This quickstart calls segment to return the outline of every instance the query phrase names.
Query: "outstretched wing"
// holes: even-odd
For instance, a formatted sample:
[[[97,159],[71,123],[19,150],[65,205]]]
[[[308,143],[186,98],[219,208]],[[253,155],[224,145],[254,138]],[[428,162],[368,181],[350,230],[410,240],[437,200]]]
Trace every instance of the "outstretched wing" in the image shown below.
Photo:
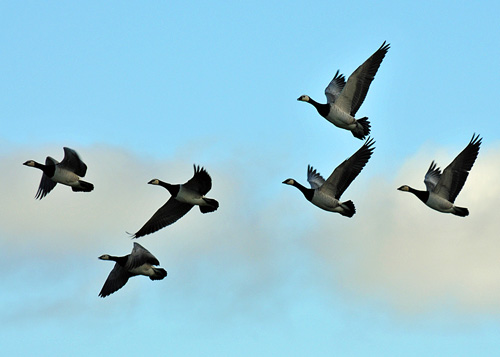
[[[426,188],[429,192],[433,191],[435,187],[439,181],[441,177],[441,171],[434,161],[432,161],[430,166],[425,176],[424,181]]]
[[[175,222],[187,213],[193,206],[193,205],[177,201],[174,197],[171,197],[163,206],[159,208],[153,216],[146,222],[142,228],[133,235],[133,238],[138,238],[145,235],[155,232]]]
[[[43,172],[42,176],[36,195],[35,194],[35,199],[40,199],[40,200],[53,190],[57,183],[44,173]],[[49,156],[49,157],[46,158],[45,163],[46,166],[53,165],[57,165],[58,161]]]
[[[332,195],[337,199],[339,199],[343,193],[364,167],[372,155],[374,148],[372,145],[376,142],[372,139],[368,138],[360,149],[356,152],[348,159],[338,166],[328,178],[325,183],[320,189],[320,190]]]
[[[211,177],[204,168],[199,166],[194,165],[194,174],[192,178],[183,185],[185,187],[189,189],[197,192],[201,194],[202,196],[207,194],[210,190],[212,185]]]
[[[343,74],[339,74],[339,73],[338,69],[337,71],[333,78],[325,90],[325,94],[327,98],[327,102],[330,103],[334,103],[340,94],[343,89],[345,85],[345,78]]]
[[[139,244],[134,242],[133,249],[127,261],[126,268],[128,270],[136,268],[145,264],[158,265],[160,264],[157,258],[149,252],[149,251]]]
[[[87,169],[86,164],[82,161],[77,153],[72,149],[67,147],[63,147],[65,155],[63,159],[59,165],[68,169],[73,172],[80,177],[84,177],[86,173]]]
[[[315,189],[320,187],[324,184],[325,180],[312,166],[308,165],[307,180],[309,183],[312,189]]]
[[[355,116],[359,108],[363,102],[367,94],[369,87],[375,76],[379,68],[381,63],[389,49],[391,46],[384,41],[380,48],[361,65],[350,75],[344,88],[340,94],[335,104],[345,111],[350,113],[351,116]]]
[[[441,176],[441,178],[434,189],[435,193],[453,203],[461,190],[468,176],[468,173],[471,169],[478,155],[482,139],[474,134],[471,140],[464,150],[445,168]]]
[[[131,275],[128,271],[117,263],[115,265],[104,284],[99,294],[100,297],[105,297],[115,292],[120,289],[126,284],[128,280]]]

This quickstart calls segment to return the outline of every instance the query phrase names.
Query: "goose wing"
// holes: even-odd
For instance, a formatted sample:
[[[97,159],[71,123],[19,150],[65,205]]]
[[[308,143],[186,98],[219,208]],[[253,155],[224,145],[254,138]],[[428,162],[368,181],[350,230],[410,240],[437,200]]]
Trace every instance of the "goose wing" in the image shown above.
[[[430,166],[425,176],[424,181],[426,188],[429,192],[433,191],[435,187],[439,181],[441,177],[441,171],[434,161],[432,161]]]
[[[35,199],[40,199],[40,200],[53,190],[57,183],[44,173],[43,172],[42,176],[37,192],[35,196]],[[59,162],[51,157],[50,156],[46,158],[45,163],[46,166],[51,165],[57,165]]]
[[[129,256],[126,265],[126,269],[133,269],[143,265],[144,264],[158,265],[160,264],[157,258],[146,249],[139,244],[134,242],[133,250]]]
[[[59,165],[73,172],[80,177],[84,177],[86,173],[87,169],[86,165],[80,158],[76,151],[67,147],[63,147],[65,155],[63,159]]]
[[[336,104],[338,107],[354,116],[363,102],[367,94],[369,87],[375,76],[379,68],[381,63],[389,49],[391,46],[384,41],[380,48],[361,65],[350,75],[345,86],[337,99]]]
[[[115,292],[123,287],[127,282],[131,275],[126,269],[117,263],[115,263],[114,267],[108,276],[99,294],[100,297],[105,297]]]
[[[309,183],[312,189],[316,189],[320,187],[324,184],[325,180],[312,166],[308,165],[307,180]]]
[[[197,192],[201,194],[202,196],[207,194],[210,190],[212,185],[211,177],[204,168],[199,166],[194,165],[194,174],[192,178],[183,185],[185,187],[189,189]]]
[[[376,142],[372,139],[368,138],[360,149],[336,168],[333,172],[327,179],[325,183],[320,189],[322,191],[339,199],[343,193],[364,167],[372,155],[374,148],[372,145]]]
[[[193,206],[193,205],[185,203],[178,201],[172,196],[163,206],[159,208],[153,216],[144,224],[142,228],[133,235],[133,238],[138,238],[145,235],[155,232],[175,222],[187,213]]]
[[[444,170],[439,181],[434,189],[435,193],[453,203],[461,190],[468,176],[468,173],[471,169],[478,155],[482,139],[474,134],[470,142],[463,150]]]
[[[325,90],[325,94],[327,98],[327,102],[330,103],[334,103],[340,94],[343,89],[345,85],[345,78],[343,74],[339,74],[339,73],[338,69],[337,71],[333,78]]]

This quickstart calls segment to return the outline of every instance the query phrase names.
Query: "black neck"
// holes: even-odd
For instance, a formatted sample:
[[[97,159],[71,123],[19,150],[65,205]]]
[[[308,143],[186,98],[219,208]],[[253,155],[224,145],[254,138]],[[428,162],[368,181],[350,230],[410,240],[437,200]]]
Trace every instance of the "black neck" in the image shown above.
[[[423,191],[414,189],[410,187],[409,188],[409,192],[413,193],[416,196],[423,202],[426,203],[429,197],[429,191]]]
[[[165,188],[169,191],[171,195],[175,197],[178,193],[180,189],[180,185],[177,184],[175,185],[164,182],[160,180],[159,181],[159,185]]]
[[[109,256],[109,259],[114,261],[120,265],[124,267],[128,259],[128,256],[116,257],[118,256]]]
[[[39,169],[43,171],[47,176],[51,177],[54,175],[55,171],[55,165],[44,165],[37,162],[34,162],[34,167]]]
[[[308,102],[313,105],[321,116],[326,117],[329,113],[330,109],[330,105],[328,103],[326,104],[322,104],[317,102],[311,98],[310,97]]]
[[[304,195],[307,200],[311,201],[313,197],[314,193],[314,189],[305,187],[296,181],[293,182],[293,186],[294,186],[300,190]]]

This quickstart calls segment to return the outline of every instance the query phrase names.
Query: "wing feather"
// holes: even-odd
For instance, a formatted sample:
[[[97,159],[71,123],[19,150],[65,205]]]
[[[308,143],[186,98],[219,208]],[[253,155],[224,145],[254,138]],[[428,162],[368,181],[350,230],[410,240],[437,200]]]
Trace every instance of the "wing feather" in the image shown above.
[[[330,103],[334,103],[342,91],[345,85],[345,78],[343,74],[339,74],[339,73],[338,69],[337,71],[333,78],[325,90],[325,94],[327,98],[327,102]]]
[[[308,165],[307,180],[309,183],[312,189],[316,189],[320,187],[324,184],[325,180],[312,166]]]
[[[174,197],[171,197],[163,206],[159,208],[153,216],[144,224],[142,228],[133,235],[133,238],[138,238],[145,235],[155,232],[175,222],[187,213],[193,206],[193,205],[177,201]]]
[[[73,172],[77,175],[81,177],[85,176],[87,169],[86,165],[80,158],[76,151],[67,147],[63,147],[65,155],[62,161],[61,160],[60,166],[68,169]]]
[[[100,297],[105,297],[115,292],[123,287],[127,282],[131,275],[126,269],[117,263],[115,265],[104,284],[99,294]]]
[[[42,176],[37,192],[35,196],[35,199],[40,199],[40,200],[53,190],[57,183],[50,178],[49,176],[44,173],[43,172]],[[47,166],[51,165],[55,166],[59,163],[58,161],[49,156],[48,156],[45,161],[45,165]]]
[[[374,149],[373,145],[375,141],[369,137],[365,142],[362,147],[349,158],[339,165],[327,179],[324,185],[319,189],[330,195],[334,195],[335,199],[340,199],[341,195],[358,175],[364,167],[372,155]]]
[[[470,171],[478,155],[482,139],[474,134],[470,142],[462,151],[444,170],[439,181],[433,191],[453,204],[457,196],[463,187]]]
[[[336,104],[337,106],[354,117],[365,98],[369,89],[370,85],[374,78],[384,58],[390,47],[390,44],[388,44],[384,41],[380,48],[361,65],[350,75],[345,86],[337,99]]]
[[[441,171],[434,161],[432,161],[430,166],[425,176],[424,181],[427,191],[433,191],[435,187],[439,181],[441,177]]]
[[[211,177],[204,168],[199,166],[194,165],[194,174],[192,178],[183,185],[185,187],[194,191],[198,192],[202,195],[206,195],[210,191],[212,184]]]
[[[128,258],[127,263],[125,268],[128,270],[136,268],[145,264],[158,265],[160,264],[158,260],[155,256],[142,246],[138,243],[134,242],[133,250],[132,251]]]

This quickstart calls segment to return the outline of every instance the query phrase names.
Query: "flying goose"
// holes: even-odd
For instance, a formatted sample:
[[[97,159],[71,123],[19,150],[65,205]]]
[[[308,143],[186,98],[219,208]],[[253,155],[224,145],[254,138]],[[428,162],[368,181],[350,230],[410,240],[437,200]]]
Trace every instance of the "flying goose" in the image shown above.
[[[315,101],[307,95],[300,96],[297,100],[307,102],[313,105],[317,110],[319,114],[336,126],[343,129],[350,130],[355,138],[364,139],[370,132],[370,124],[367,117],[355,120],[355,115],[366,97],[369,87],[375,76],[381,63],[391,46],[384,41],[380,48],[352,73],[346,84],[344,75],[337,72],[325,90],[327,100],[327,104],[322,104]]]
[[[104,298],[120,289],[127,283],[128,279],[134,276],[141,275],[147,276],[152,280],[163,280],[167,275],[167,271],[162,268],[153,267],[160,264],[156,257],[155,257],[147,250],[138,243],[134,243],[132,252],[128,255],[120,257],[113,256],[106,254],[99,257],[102,260],[111,260],[116,262],[101,290],[99,296]]]
[[[440,212],[453,214],[462,217],[468,216],[469,212],[467,208],[454,206],[454,201],[464,185],[470,171],[478,155],[482,139],[477,136],[474,133],[472,139],[462,152],[446,167],[442,173],[433,160],[423,180],[426,186],[426,191],[422,191],[414,189],[407,185],[400,186],[397,190],[413,193],[424,203],[429,207]]]
[[[351,217],[355,214],[356,210],[352,201],[339,202],[339,200],[342,194],[361,171],[370,158],[374,149],[372,146],[374,143],[373,139],[368,138],[360,149],[336,168],[326,181],[312,166],[308,165],[307,180],[312,188],[307,188],[291,178],[287,179],[282,183],[297,187],[311,203],[324,210],[333,212],[337,212],[344,216]]]
[[[154,179],[148,182],[148,184],[159,185],[167,189],[172,196],[144,225],[141,229],[134,234],[132,238],[137,238],[154,232],[175,222],[187,213],[194,205],[198,205],[201,212],[206,213],[216,211],[220,204],[214,199],[204,197],[210,190],[212,185],[211,178],[204,168],[194,165],[194,175],[190,180],[183,184],[169,184],[158,179]]]
[[[87,166],[79,157],[76,151],[67,147],[63,147],[65,155],[61,163],[49,156],[45,159],[45,165],[38,163],[31,159],[22,164],[24,165],[37,168],[43,171],[42,177],[35,198],[40,200],[44,197],[59,183],[70,186],[73,191],[88,192],[92,191],[94,188],[93,184],[80,180],[80,177],[84,177],[87,170]]]

